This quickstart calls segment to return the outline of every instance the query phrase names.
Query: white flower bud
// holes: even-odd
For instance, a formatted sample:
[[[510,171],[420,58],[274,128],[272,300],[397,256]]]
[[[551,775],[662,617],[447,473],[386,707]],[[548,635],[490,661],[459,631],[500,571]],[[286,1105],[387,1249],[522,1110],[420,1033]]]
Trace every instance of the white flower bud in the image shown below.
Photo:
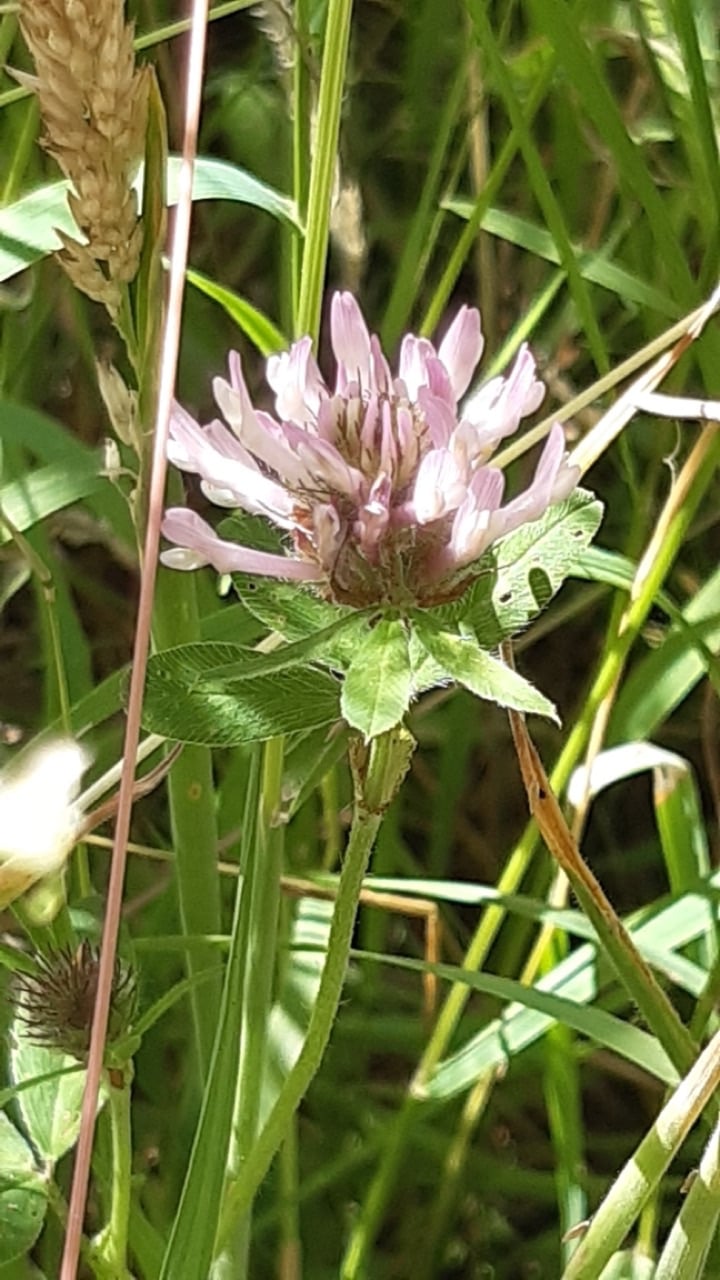
[[[91,761],[87,751],[72,739],[59,739],[39,746],[19,763],[7,767],[0,775],[0,907],[9,904],[37,880],[55,873],[62,867],[76,840],[82,819],[82,812],[76,803],[82,776]]]
[[[137,394],[127,387],[118,370],[110,363],[96,361],[96,370],[99,389],[114,431],[121,442],[137,450],[138,433],[137,424]]]

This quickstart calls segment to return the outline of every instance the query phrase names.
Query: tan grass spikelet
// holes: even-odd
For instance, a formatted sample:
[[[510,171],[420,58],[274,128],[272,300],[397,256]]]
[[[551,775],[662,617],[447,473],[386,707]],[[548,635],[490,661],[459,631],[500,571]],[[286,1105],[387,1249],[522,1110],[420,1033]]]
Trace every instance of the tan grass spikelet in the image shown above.
[[[149,69],[135,70],[132,24],[125,24],[122,0],[20,0],[20,26],[35,64],[36,75],[17,77],[37,93],[44,129],[42,144],[55,159],[75,190],[67,197],[78,227],[87,239],[86,245],[61,234],[63,249],[56,255],[75,285],[93,299],[103,303],[114,317],[119,310],[122,288],[137,272],[143,232],[131,183],[143,151],[146,123]]]

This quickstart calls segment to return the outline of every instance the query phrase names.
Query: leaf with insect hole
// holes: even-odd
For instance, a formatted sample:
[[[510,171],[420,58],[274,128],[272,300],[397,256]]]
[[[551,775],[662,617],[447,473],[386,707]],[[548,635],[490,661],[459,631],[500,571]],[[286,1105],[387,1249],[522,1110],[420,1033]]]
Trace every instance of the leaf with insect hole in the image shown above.
[[[573,570],[582,552],[587,548],[601,522],[603,507],[592,493],[578,488],[567,499],[550,507],[540,519],[523,526],[502,540],[481,558],[477,565],[478,576],[467,592],[454,604],[432,612],[433,616],[456,625],[461,621],[473,630],[483,648],[496,648],[501,641],[522,631],[547,605]]]

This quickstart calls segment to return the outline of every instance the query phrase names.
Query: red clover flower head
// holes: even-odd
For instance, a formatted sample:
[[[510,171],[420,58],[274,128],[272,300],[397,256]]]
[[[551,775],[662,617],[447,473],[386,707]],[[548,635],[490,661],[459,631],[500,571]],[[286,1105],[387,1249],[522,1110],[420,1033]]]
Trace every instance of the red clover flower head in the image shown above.
[[[214,395],[224,418],[202,426],[176,404],[171,423],[170,459],[178,468],[199,474],[204,494],[215,504],[265,516],[288,535],[290,554],[273,554],[223,540],[197,513],[180,507],[167,510],[162,531],[177,546],[163,553],[164,564],[184,570],[210,563],[220,573],[239,571],[307,583],[327,599],[359,608],[376,605],[431,606],[459,596],[473,578],[472,566],[493,542],[542,514],[572,491],[580,473],[566,464],[564,435],[559,423],[552,427],[529,488],[503,505],[505,475],[488,462],[502,440],[515,432],[522,418],[536,411],[545,393],[529,349],[523,344],[507,377],[492,378],[459,408],[483,349],[479,312],[463,305],[437,349],[428,339],[406,334],[401,346],[397,376],[393,375],[376,336],[371,335],[352,294],[335,293],[331,307],[331,339],[337,367],[334,390],[323,379],[306,336],[267,361],[267,380],[275,395],[275,415],[253,408],[236,352],[229,357],[229,380],[215,378]]]

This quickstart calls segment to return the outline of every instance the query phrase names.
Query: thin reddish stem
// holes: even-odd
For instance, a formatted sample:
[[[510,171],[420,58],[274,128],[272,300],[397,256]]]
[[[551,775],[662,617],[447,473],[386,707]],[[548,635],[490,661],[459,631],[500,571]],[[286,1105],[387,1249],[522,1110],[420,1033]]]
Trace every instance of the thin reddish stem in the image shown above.
[[[99,1090],[120,921],[135,772],[157,568],[166,474],[166,443],[177,369],[183,296],[192,209],[192,184],[202,94],[208,0],[192,0],[182,161],[171,245],[167,311],[163,335],[160,378],[150,479],[148,513],[124,747],[125,766],[120,783],[117,816],[93,1022],[79,1138],[77,1146],[60,1280],[76,1280],[87,1192]]]

